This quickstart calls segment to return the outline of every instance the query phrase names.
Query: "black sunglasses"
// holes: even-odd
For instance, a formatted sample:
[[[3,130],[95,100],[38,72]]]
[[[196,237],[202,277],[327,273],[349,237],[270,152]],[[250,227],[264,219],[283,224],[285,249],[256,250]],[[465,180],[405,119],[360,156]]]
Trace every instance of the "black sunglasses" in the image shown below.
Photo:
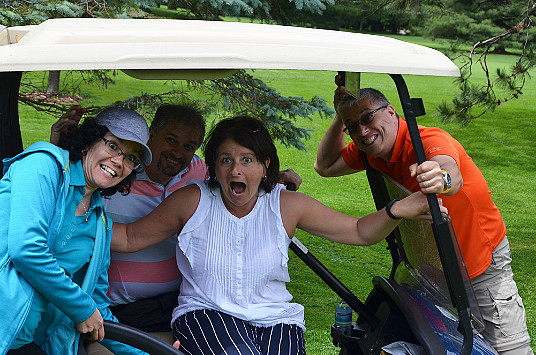
[[[359,119],[355,121],[351,124],[343,129],[343,133],[344,132],[349,135],[353,134],[356,132],[359,125],[363,125],[364,126],[370,124],[373,120],[376,113],[381,110],[387,108],[388,105],[384,105],[364,115]]]

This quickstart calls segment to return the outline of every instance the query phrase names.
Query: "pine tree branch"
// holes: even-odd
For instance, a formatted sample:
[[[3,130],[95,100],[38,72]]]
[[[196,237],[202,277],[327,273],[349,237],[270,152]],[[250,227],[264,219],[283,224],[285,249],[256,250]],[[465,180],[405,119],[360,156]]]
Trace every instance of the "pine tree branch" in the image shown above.
[[[522,33],[531,26],[532,21],[531,18],[532,14],[536,11],[536,2],[529,7],[522,20],[513,26],[503,33],[498,35],[476,43],[473,46],[471,53],[475,52],[478,47],[484,46],[487,48],[500,41],[504,38],[513,34]]]

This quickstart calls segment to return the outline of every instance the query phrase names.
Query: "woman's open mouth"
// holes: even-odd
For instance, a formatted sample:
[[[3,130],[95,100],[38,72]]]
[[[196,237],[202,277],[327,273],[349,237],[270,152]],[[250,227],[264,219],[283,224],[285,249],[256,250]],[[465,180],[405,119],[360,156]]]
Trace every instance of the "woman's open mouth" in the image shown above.
[[[230,187],[233,193],[237,195],[239,195],[243,194],[246,188],[246,184],[242,182],[230,182]]]

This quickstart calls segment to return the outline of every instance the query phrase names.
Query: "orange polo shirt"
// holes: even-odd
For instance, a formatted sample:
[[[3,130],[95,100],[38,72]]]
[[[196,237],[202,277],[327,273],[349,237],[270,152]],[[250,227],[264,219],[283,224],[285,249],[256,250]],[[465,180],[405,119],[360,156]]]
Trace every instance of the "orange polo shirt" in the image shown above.
[[[456,161],[463,178],[463,187],[455,194],[451,196],[441,195],[443,203],[448,209],[452,222],[470,278],[474,278],[484,272],[490,265],[492,252],[503,239],[506,234],[506,228],[499,210],[492,200],[488,185],[483,175],[460,143],[449,134],[439,128],[419,126],[419,129],[427,160],[437,155],[446,155],[451,157]],[[400,118],[398,132],[392,156],[389,163],[378,157],[367,156],[371,166],[391,177],[411,191],[421,191],[416,178],[410,176],[409,166],[416,163],[416,159],[406,121]],[[366,169],[360,152],[353,142],[343,149],[342,156],[347,165],[351,168],[358,171]]]

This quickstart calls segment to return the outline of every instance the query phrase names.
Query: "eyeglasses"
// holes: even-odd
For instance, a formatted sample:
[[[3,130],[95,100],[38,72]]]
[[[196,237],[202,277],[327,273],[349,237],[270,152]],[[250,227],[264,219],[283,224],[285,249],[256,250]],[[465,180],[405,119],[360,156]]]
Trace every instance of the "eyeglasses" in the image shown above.
[[[362,117],[343,129],[343,133],[344,132],[349,135],[356,133],[359,125],[363,125],[364,126],[370,124],[373,120],[376,113],[381,110],[387,108],[388,105],[384,105],[362,116]]]
[[[112,141],[102,137],[101,139],[104,143],[108,154],[113,157],[124,155],[124,163],[126,167],[132,170],[139,168],[141,164],[139,160],[134,155],[126,154],[121,150],[116,142]]]

